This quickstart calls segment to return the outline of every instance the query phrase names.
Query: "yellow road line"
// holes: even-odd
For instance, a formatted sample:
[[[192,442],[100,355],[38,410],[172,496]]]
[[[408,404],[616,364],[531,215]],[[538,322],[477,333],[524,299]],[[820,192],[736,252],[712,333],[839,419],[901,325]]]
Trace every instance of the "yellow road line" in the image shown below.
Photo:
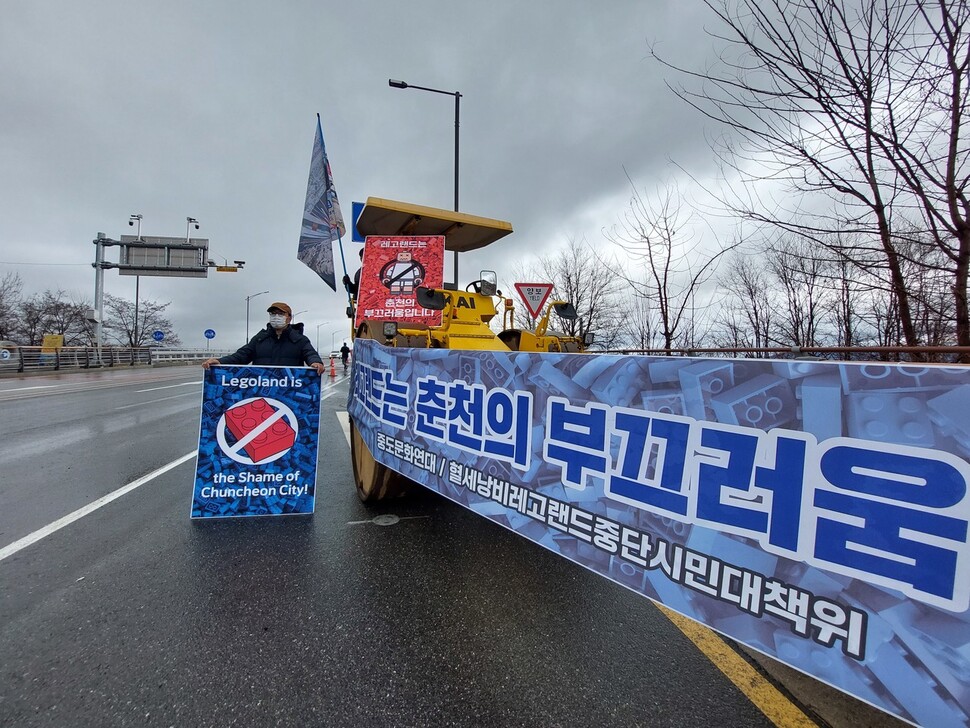
[[[723,674],[735,684],[768,719],[781,728],[817,728],[817,723],[811,719],[731,648],[713,631],[657,603],[658,608],[700,649]]]

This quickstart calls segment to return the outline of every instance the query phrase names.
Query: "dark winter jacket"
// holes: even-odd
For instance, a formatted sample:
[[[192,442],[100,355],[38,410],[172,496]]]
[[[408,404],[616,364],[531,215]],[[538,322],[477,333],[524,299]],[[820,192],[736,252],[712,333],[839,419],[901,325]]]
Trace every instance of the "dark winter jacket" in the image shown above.
[[[287,327],[281,336],[277,337],[275,329],[268,325],[254,336],[249,342],[234,353],[218,358],[221,364],[248,364],[270,366],[300,366],[316,363],[322,363],[322,359],[316,351],[307,336],[303,335],[303,323],[296,323]]]

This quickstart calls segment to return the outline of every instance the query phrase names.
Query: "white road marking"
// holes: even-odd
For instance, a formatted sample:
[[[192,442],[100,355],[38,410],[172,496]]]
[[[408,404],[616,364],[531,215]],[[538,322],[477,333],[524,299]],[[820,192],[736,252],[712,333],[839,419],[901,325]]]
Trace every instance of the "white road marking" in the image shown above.
[[[0,562],[25,548],[93,512],[159,476],[197,456],[197,451],[193,450],[180,458],[110,493],[26,536],[0,549]],[[336,415],[347,440],[348,446],[350,445],[350,429],[349,416],[346,411],[337,411]],[[121,409],[197,394],[193,392],[183,394],[143,403],[115,408]]]
[[[116,411],[130,408],[143,406],[186,396],[198,396],[198,392],[189,392],[172,396],[148,401],[134,404],[121,406],[114,408]]]
[[[187,395],[175,395],[172,397],[157,399],[135,404],[116,407],[115,410],[119,410],[151,404]],[[187,382],[174,385],[169,385],[150,389],[140,390],[136,390],[136,393],[147,392],[175,387],[195,385],[201,385],[203,382]],[[321,400],[338,393],[336,390],[321,395]],[[334,389],[336,382],[324,386],[328,389]],[[191,392],[185,394],[195,394],[197,393]]]
[[[154,391],[171,388],[187,386],[201,385],[203,383],[200,381],[195,381],[191,382],[187,382],[176,384],[163,386],[140,390],[136,390],[136,393],[141,393]]]
[[[130,483],[49,524],[1,549],[0,556],[1,561],[40,540],[104,506],[161,475],[197,456],[197,451],[193,450],[185,455]]]
[[[351,443],[350,427],[349,414],[345,411],[337,411],[336,415],[344,433],[349,447]]]
[[[14,401],[31,397],[50,396],[65,394],[77,394],[96,390],[116,388],[135,385],[140,385],[153,382],[141,379],[127,382],[127,378],[121,378],[117,380],[67,381],[49,385],[35,385],[27,387],[20,387],[0,388],[0,401]],[[176,378],[171,376],[164,379],[157,379],[154,381],[164,381]]]
[[[334,395],[340,393],[336,388],[344,379],[348,378],[348,375],[344,375],[333,381],[321,386],[321,401]]]

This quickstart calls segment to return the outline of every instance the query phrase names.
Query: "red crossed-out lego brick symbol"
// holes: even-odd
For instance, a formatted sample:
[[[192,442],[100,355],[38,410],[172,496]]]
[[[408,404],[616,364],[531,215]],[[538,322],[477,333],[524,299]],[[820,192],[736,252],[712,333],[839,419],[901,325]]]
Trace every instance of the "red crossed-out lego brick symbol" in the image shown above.
[[[295,443],[296,432],[283,418],[283,412],[264,399],[258,398],[232,408],[226,412],[226,426],[236,439],[235,450],[242,448],[255,463],[289,449]]]

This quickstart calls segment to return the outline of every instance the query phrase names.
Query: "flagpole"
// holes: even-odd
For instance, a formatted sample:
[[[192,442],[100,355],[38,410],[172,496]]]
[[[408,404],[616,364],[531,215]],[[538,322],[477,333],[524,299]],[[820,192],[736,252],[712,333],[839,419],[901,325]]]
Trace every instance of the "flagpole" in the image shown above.
[[[297,258],[321,277],[327,285],[336,292],[336,263],[332,248],[333,238],[337,237],[343,271],[346,278],[347,270],[342,241],[342,235],[345,227],[330,169],[323,135],[321,114],[317,113],[317,127],[307,184],[307,194]],[[353,303],[351,293],[347,290],[348,306],[352,307]]]
[[[342,237],[339,233],[339,228],[338,230],[338,246],[340,250],[341,260],[344,273],[344,277],[348,275],[345,262],[342,244]],[[353,298],[347,286],[345,286],[345,291],[347,295],[348,309],[353,315]],[[353,324],[354,318],[352,314],[350,318],[351,320],[351,335],[353,335]]]
[[[348,273],[346,266],[344,251],[342,244],[342,235],[340,234],[339,227],[331,229],[336,231],[338,238],[338,248],[340,253],[341,263],[343,271],[343,275],[347,277]],[[322,132],[322,123],[320,114],[317,112],[318,130],[318,134],[322,140],[323,137]],[[345,290],[347,297],[348,307],[352,308],[353,304],[353,300],[350,292],[345,285]],[[353,329],[353,319],[351,319],[351,329]]]

